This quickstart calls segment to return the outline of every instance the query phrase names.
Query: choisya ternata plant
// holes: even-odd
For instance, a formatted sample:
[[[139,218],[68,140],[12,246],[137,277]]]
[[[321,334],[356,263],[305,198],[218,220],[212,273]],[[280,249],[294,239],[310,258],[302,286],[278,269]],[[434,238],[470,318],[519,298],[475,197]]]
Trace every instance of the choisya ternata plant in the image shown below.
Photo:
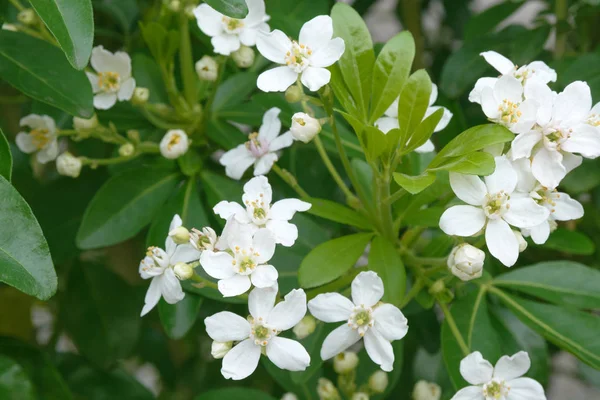
[[[495,50],[480,53],[497,76],[479,78],[467,98],[480,106],[485,124],[469,127],[452,139],[442,136],[461,109],[438,106],[438,88],[425,70],[414,68],[415,42],[409,32],[401,32],[376,50],[362,18],[349,5],[335,4],[328,15],[315,15],[298,25],[299,31],[272,28],[269,3],[262,0],[199,2],[183,0],[159,2],[139,26],[139,35],[118,46],[98,44],[82,55],[46,22],[44,10],[31,14],[16,0],[21,22],[0,32],[0,38],[25,46],[34,45],[70,74],[71,88],[51,82],[39,89],[15,80],[15,88],[74,116],[68,120],[39,106],[20,119],[15,147],[30,157],[38,177],[57,173],[81,181],[100,179],[102,184],[90,200],[77,230],[76,243],[81,250],[104,248],[135,238],[147,225],[146,252],[136,272],[148,284],[143,301],[139,296],[122,306],[122,319],[146,324],[156,313],[170,338],[194,337],[202,366],[220,360],[219,378],[254,382],[267,374],[292,398],[349,399],[394,398],[402,379],[413,380],[413,398],[534,400],[546,398],[540,365],[548,361],[544,338],[594,367],[600,367],[598,347],[585,341],[600,323],[589,310],[600,308],[599,296],[589,289],[600,282],[597,271],[572,261],[553,261],[507,270],[570,232],[584,214],[584,206],[558,186],[585,159],[600,157],[600,119],[587,82],[575,81],[555,93],[556,71],[541,60],[518,66]],[[26,204],[21,221],[32,229],[26,241],[41,240],[46,253],[29,256],[15,247],[15,238],[0,236],[0,248],[14,260],[1,279],[27,293],[46,299],[56,290],[56,275],[41,232]],[[102,277],[96,268],[81,266],[96,255],[86,251],[68,270],[65,300],[77,293],[94,304],[96,279],[118,290],[129,287],[111,272]],[[81,332],[75,314],[62,316],[55,325],[69,333],[83,355],[104,368],[133,349],[137,335],[125,335],[114,354],[104,354]],[[444,378],[435,379],[404,373],[425,350],[443,360]],[[11,186],[10,167],[0,182],[14,212],[25,203]],[[110,330],[118,318],[110,317],[100,328]],[[440,349],[425,343],[434,334]],[[223,397],[234,389],[217,387]],[[43,90],[56,91],[60,96],[44,96]]]

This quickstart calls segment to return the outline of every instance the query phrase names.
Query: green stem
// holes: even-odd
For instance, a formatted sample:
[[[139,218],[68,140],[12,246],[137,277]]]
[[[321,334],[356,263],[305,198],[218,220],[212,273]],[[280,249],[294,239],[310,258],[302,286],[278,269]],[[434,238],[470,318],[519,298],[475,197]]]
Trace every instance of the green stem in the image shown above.
[[[300,187],[296,179],[288,170],[282,169],[275,163],[271,169],[276,172],[279,177],[283,180],[299,195],[303,198],[308,198],[310,197],[306,191]]]
[[[25,10],[25,7],[18,1],[20,0],[9,0],[12,5],[19,11],[21,11]]]
[[[355,198],[354,194],[350,191],[332,163],[325,149],[319,136],[317,135],[313,140],[318,152],[322,159],[326,167],[329,171],[332,177],[340,188],[346,196],[348,202],[351,199]]]
[[[184,96],[190,108],[193,108],[198,101],[197,97],[198,95],[196,84],[196,79],[192,53],[188,19],[185,13],[185,7],[182,7],[179,20],[181,37],[180,38],[180,67],[184,90]]]
[[[566,50],[567,38],[567,31],[564,31],[564,26],[563,26],[566,22],[568,14],[568,0],[555,0],[556,27],[556,38],[554,52],[554,58],[558,59],[562,58]]]
[[[449,327],[465,357],[470,354],[470,350],[463,338],[447,305],[439,301],[438,303],[444,314]]]
[[[417,279],[414,284],[411,288],[409,292],[405,295],[402,301],[399,306],[400,309],[404,308],[421,290],[424,286],[425,286],[423,281],[421,279]]]
[[[410,31],[414,39],[415,45],[414,70],[424,68],[423,54],[424,52],[424,39],[421,27],[421,0],[405,0],[399,2],[402,12],[402,23],[406,29]]]
[[[140,107],[138,108],[147,120],[153,125],[158,128],[167,130],[172,129],[176,129],[181,128],[181,124],[170,123],[163,120],[159,117],[154,114],[144,107]]]
[[[393,218],[391,204],[385,202],[384,199],[390,198],[390,181],[389,166],[384,163],[382,177],[377,180],[379,186],[379,199],[378,206],[380,210],[382,230],[383,230],[382,234],[384,235],[393,243],[396,238],[393,222]]]
[[[382,200],[384,204],[392,204],[397,201],[404,197],[408,192],[404,189],[401,188],[398,190],[393,194],[387,197]]]
[[[143,153],[137,153],[130,156],[121,156],[112,158],[98,159],[84,157],[80,157],[83,166],[90,165],[93,169],[97,166],[104,165],[112,165],[121,163],[129,161],[138,157]]]

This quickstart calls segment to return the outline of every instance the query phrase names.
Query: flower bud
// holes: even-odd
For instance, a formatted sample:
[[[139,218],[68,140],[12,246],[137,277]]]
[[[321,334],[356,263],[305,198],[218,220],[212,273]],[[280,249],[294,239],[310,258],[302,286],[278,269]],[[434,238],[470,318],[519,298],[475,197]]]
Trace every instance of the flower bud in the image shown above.
[[[179,226],[170,231],[168,235],[172,238],[175,243],[179,245],[186,244],[190,241],[190,234],[189,230],[182,226]]]
[[[211,347],[211,355],[216,359],[220,359],[222,358],[231,350],[232,346],[232,342],[221,342],[213,341]]]
[[[181,2],[178,0],[172,0],[168,1],[168,6],[167,4],[168,9],[172,11],[173,12],[177,12],[180,10],[181,6]]]
[[[216,61],[212,57],[208,56],[203,56],[200,60],[196,62],[195,67],[197,73],[200,80],[208,81],[213,82],[217,80],[218,74],[218,65]]]
[[[148,102],[149,96],[150,93],[148,88],[142,87],[135,87],[134,92],[131,100],[133,104],[140,105],[142,105]]]
[[[73,118],[73,125],[75,130],[77,131],[94,129],[94,128],[98,127],[99,123],[96,113],[89,119],[87,119],[76,117]]]
[[[370,398],[368,394],[363,392],[357,392],[352,395],[351,400],[369,400],[369,398]]]
[[[334,357],[333,362],[335,372],[339,374],[347,374],[356,369],[358,365],[359,360],[357,354],[353,352],[342,352]]]
[[[195,19],[194,11],[196,7],[197,6],[193,4],[189,4],[185,7],[184,11],[186,16],[190,19]]]
[[[415,384],[412,395],[414,400],[439,400],[441,396],[442,392],[440,386],[434,383],[429,382],[421,380]]]
[[[135,148],[132,143],[127,143],[120,146],[118,152],[120,156],[124,157],[128,157],[134,154],[135,150]]]
[[[127,130],[126,134],[128,139],[133,142],[135,143],[139,143],[140,141],[140,136],[139,131],[134,129],[129,129],[131,130]]]
[[[80,159],[74,156],[70,152],[65,152],[58,156],[56,160],[56,167],[59,174],[64,176],[68,176],[73,178],[77,178],[80,174],[82,166],[82,163]]]
[[[285,92],[285,98],[287,102],[292,103],[300,102],[304,94],[302,89],[295,85],[291,85]]]
[[[485,258],[485,253],[481,250],[467,243],[463,243],[453,248],[448,258],[447,264],[453,275],[464,281],[467,281],[478,278],[482,276],[483,266]]]
[[[317,391],[320,400],[340,400],[340,395],[337,389],[331,381],[325,378],[321,378],[318,380]]]
[[[240,68],[248,68],[253,65],[255,58],[255,53],[253,49],[242,44],[238,50],[231,53],[231,56],[236,65]]]
[[[298,398],[294,393],[288,392],[289,393],[285,393],[281,398],[281,400],[298,400]]]
[[[301,340],[313,333],[316,328],[316,321],[312,316],[308,315],[303,317],[298,324],[294,326],[293,331],[297,338]]]
[[[386,389],[389,383],[388,374],[382,370],[378,370],[369,377],[368,383],[369,387],[373,392],[378,393],[383,393]]]
[[[18,30],[17,26],[13,24],[7,23],[3,23],[2,25],[2,29],[4,30],[17,32]]]
[[[190,279],[194,274],[194,270],[189,264],[181,262],[174,264],[173,271],[178,279],[183,281],[184,280]]]
[[[526,240],[524,238],[521,232],[517,231],[518,230],[513,230],[513,232],[519,244],[519,252],[523,252],[527,248],[528,244]]]
[[[305,143],[309,143],[321,130],[321,126],[318,120],[312,117],[305,113],[295,113],[292,117],[292,122],[290,130],[292,135],[295,140],[301,141]]]
[[[21,11],[20,11],[17,16],[18,21],[25,25],[32,25],[36,22],[37,18],[37,16],[34,11],[33,9],[25,9]]]
[[[189,143],[187,135],[183,130],[169,130],[165,135],[161,141],[159,146],[161,154],[168,159],[175,159],[186,153],[189,147]]]

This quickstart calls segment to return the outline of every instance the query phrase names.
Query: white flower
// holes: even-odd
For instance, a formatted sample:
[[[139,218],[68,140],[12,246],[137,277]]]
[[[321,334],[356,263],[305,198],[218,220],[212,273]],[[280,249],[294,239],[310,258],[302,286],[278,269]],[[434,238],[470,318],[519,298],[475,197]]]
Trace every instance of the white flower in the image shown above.
[[[348,321],[328,334],[321,348],[321,356],[323,360],[327,360],[344,351],[364,337],[365,348],[369,357],[385,371],[389,372],[393,369],[394,355],[391,341],[403,339],[408,330],[407,320],[399,309],[393,305],[379,302],[384,293],[383,281],[375,272],[368,271],[359,273],[352,283],[352,301],[338,293],[327,293],[318,295],[308,303],[311,314],[316,318],[325,322],[333,322]]]
[[[548,219],[536,226],[528,228],[523,230],[526,236],[531,236],[532,240],[537,244],[541,244],[545,243],[551,233],[556,227],[556,221],[567,221],[581,218],[584,214],[583,206],[576,200],[571,198],[568,194],[549,189],[540,184],[535,178],[532,173],[530,159],[520,159],[513,162],[513,166],[519,177],[517,188],[518,191],[528,194],[536,203],[548,209],[549,213]]]
[[[79,158],[74,156],[70,152],[66,152],[57,157],[56,163],[56,167],[59,174],[64,176],[68,176],[73,178],[77,178],[80,174],[82,166],[82,162]]]
[[[326,68],[338,61],[344,52],[345,46],[343,39],[339,38],[332,39],[333,33],[333,25],[331,17],[322,15],[314,18],[303,25],[300,31],[298,42],[291,40],[286,34],[279,30],[275,30],[268,34],[260,34],[257,39],[257,48],[262,55],[269,60],[282,66],[264,72],[258,77],[257,85],[260,90],[267,92],[284,91],[297,81],[299,75],[302,84],[311,91],[316,91],[330,82],[331,74]]]
[[[136,87],[134,90],[132,100],[131,98],[132,103],[138,105],[142,105],[148,102],[150,95],[150,91],[148,88],[144,87]]]
[[[585,82],[577,81],[567,86],[564,91],[556,95],[545,85],[533,83],[526,88],[525,96],[540,105],[537,114],[537,126],[533,129],[523,132],[515,138],[511,146],[511,159],[532,158],[531,170],[534,176],[541,184],[549,188],[555,188],[568,172],[581,164],[581,157],[572,153],[577,153],[586,158],[595,158],[600,156],[600,128],[598,128],[597,111],[600,105],[592,106],[592,99],[589,86]]]
[[[250,47],[255,45],[260,31],[269,32],[269,27],[267,23],[270,17],[265,12],[265,5],[263,0],[245,0],[249,11],[247,15],[244,19],[237,19],[226,16],[217,11],[207,4],[200,4],[193,12],[197,20],[198,25],[202,32],[211,37],[211,42],[216,53],[228,56],[233,52],[239,49],[242,44]]]
[[[51,117],[44,115],[31,114],[24,117],[20,120],[20,126],[25,126],[31,128],[29,132],[19,132],[16,137],[16,143],[21,151],[28,154],[35,153],[38,161],[43,164],[56,159],[58,152],[58,148],[56,126],[54,121]]]
[[[433,105],[437,99],[438,93],[437,85],[432,83],[432,88],[429,101],[429,105],[424,116],[424,119],[428,117],[440,108],[443,109],[443,113],[442,117],[436,126],[433,132],[438,132],[444,129],[448,124],[453,116],[453,114],[447,108]],[[374,124],[386,135],[390,130],[399,128],[398,113],[399,96],[385,112],[385,116],[378,119]],[[414,151],[422,153],[431,152],[435,150],[432,140],[428,140]]]
[[[174,241],[168,236],[165,243],[165,250],[155,247],[150,247],[147,252],[145,257],[141,262],[139,268],[139,273],[143,279],[152,279],[145,297],[145,304],[140,315],[143,316],[156,306],[161,296],[170,304],[174,304],[180,301],[185,297],[179,280],[174,272],[174,268],[177,263],[188,263],[199,259],[200,253],[189,244],[181,245],[176,245]],[[175,215],[170,225],[169,232],[181,225],[182,221],[179,215]]]
[[[204,227],[201,231],[195,228],[190,231],[190,242],[194,248],[200,251],[213,251],[216,249],[216,245],[218,238],[216,232],[212,228],[208,227]]]
[[[413,400],[439,400],[441,397],[442,391],[440,386],[435,383],[424,381],[426,380],[419,380],[414,387],[412,396]]]
[[[221,342],[213,341],[211,347],[211,353],[212,357],[216,359],[220,359],[224,358],[226,354],[230,351],[233,345],[234,344],[230,341],[226,342]]]
[[[465,357],[460,364],[460,371],[463,378],[473,386],[467,386],[456,393],[451,400],[483,400],[496,399],[519,400],[547,400],[543,388],[538,382],[530,378],[522,377],[530,368],[531,362],[527,353],[522,351],[510,356],[502,356],[494,367],[482,357],[481,353],[476,351]]]
[[[301,141],[304,143],[309,143],[321,130],[321,126],[318,120],[305,113],[299,112],[292,115],[292,124],[290,130],[292,135],[295,140]]]
[[[378,370],[373,373],[369,378],[368,385],[371,390],[376,393],[384,393],[389,383],[388,374],[382,370]]]
[[[337,374],[347,374],[355,370],[358,365],[359,361],[357,354],[353,352],[342,352],[335,356],[333,360],[334,370]]]
[[[293,137],[289,131],[279,136],[281,128],[281,123],[278,117],[281,110],[279,108],[273,107],[266,112],[263,117],[263,122],[258,132],[254,132],[249,135],[249,140],[233,149],[228,151],[221,157],[219,161],[221,165],[225,166],[227,176],[233,179],[240,179],[244,173],[250,166],[254,164],[254,175],[263,175],[269,172],[274,163],[278,158],[277,151],[292,145],[293,141]]]
[[[467,243],[463,243],[453,248],[447,260],[447,264],[453,275],[464,281],[467,281],[478,278],[482,276],[483,268],[485,257],[485,253],[481,250]]]
[[[181,156],[186,153],[189,147],[189,142],[187,134],[182,130],[176,129],[174,130],[169,130],[162,139],[159,145],[161,154],[168,159],[175,159]]]
[[[93,91],[95,95],[93,102],[96,109],[109,109],[115,104],[117,100],[124,101],[131,99],[136,85],[136,81],[131,75],[131,58],[126,52],[120,52],[112,53],[104,49],[102,45],[93,48],[90,63],[96,73],[86,72],[88,78],[92,86]]]
[[[278,289],[274,287],[266,289],[255,289],[249,294],[248,307],[251,315],[246,319],[227,311],[220,312],[205,319],[206,331],[213,340],[220,342],[239,342],[224,356],[221,372],[226,379],[241,380],[252,374],[257,367],[262,351],[279,368],[291,371],[304,371],[310,363],[310,356],[302,345],[297,341],[277,336],[282,332],[292,328],[306,313],[306,295],[302,289],[294,289],[286,295],[283,301],[275,305],[275,301]]]
[[[218,64],[212,57],[204,55],[200,60],[195,63],[195,69],[198,76],[200,80],[212,82],[216,81],[218,77]]]
[[[519,253],[519,242],[511,230],[510,225],[520,228],[529,228],[540,224],[548,218],[549,210],[539,205],[527,195],[515,193],[518,179],[517,174],[509,161],[504,157],[495,157],[496,168],[493,174],[484,177],[485,183],[477,176],[450,173],[450,184],[457,197],[470,205],[459,205],[451,207],[444,212],[440,220],[440,227],[447,235],[468,236],[477,235],[484,227],[487,246],[491,254],[505,265],[510,267],[516,263]]]
[[[99,125],[99,122],[96,114],[94,114],[91,119],[87,119],[76,117],[73,118],[73,125],[75,130],[77,131],[94,129],[95,128]]]
[[[479,54],[503,76],[510,76],[516,78],[523,86],[533,82],[544,84],[556,81],[557,75],[555,71],[542,61],[537,61],[518,67],[511,61],[505,57],[494,51],[486,51]],[[479,79],[476,83],[474,88],[469,95],[469,100],[472,102],[481,103],[481,92],[484,87],[493,87],[499,78],[484,77]]]
[[[276,243],[289,247],[293,245],[298,236],[298,228],[289,222],[297,211],[303,212],[311,208],[311,204],[294,198],[280,200],[271,205],[272,197],[272,190],[267,178],[263,176],[257,176],[248,181],[244,186],[244,192],[242,199],[244,206],[235,202],[221,201],[213,208],[214,212],[224,219],[228,220],[233,216],[240,224],[250,224],[253,232],[264,227],[272,233]]]

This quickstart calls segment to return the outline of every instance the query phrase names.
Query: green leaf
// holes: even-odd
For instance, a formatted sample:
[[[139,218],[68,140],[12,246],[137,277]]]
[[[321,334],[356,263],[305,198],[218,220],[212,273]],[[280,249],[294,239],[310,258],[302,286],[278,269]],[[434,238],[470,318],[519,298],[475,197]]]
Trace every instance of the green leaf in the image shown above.
[[[298,271],[298,280],[302,288],[313,288],[330,282],[340,277],[348,271],[356,262],[363,253],[373,234],[371,233],[358,233],[334,239],[321,244],[316,247],[303,259]]]
[[[600,317],[584,312],[573,309],[521,299],[507,294],[500,290],[496,289],[491,292],[498,296],[506,306],[514,312],[521,321],[557,346],[573,354],[585,363],[600,370],[600,337],[598,333],[600,329]]]
[[[373,188],[372,188],[374,180],[373,175],[373,171],[368,163],[361,159],[355,158],[351,160],[351,167],[356,175],[359,184],[368,197],[368,201],[373,202]]]
[[[11,181],[12,169],[12,156],[9,144],[1,129],[0,130],[0,176],[3,176],[7,181]]]
[[[144,87],[149,89],[149,101],[153,103],[168,103],[169,99],[165,89],[160,70],[160,68],[154,59],[145,54],[137,53],[132,56],[132,71],[138,87]]]
[[[494,155],[483,151],[468,154],[447,160],[440,165],[434,168],[428,169],[429,171],[444,170],[465,174],[483,176],[491,175],[495,169]]]
[[[467,40],[476,40],[483,35],[493,31],[503,21],[517,11],[520,7],[524,5],[526,1],[511,1],[507,2],[504,2],[489,8],[486,10],[470,18],[465,26],[464,39]]]
[[[440,80],[440,88],[450,99],[455,99],[462,95],[466,90],[471,90],[477,78],[483,76],[491,68],[479,54],[486,49],[491,49],[492,40],[486,37],[485,38],[470,42],[466,42],[460,49],[456,51],[447,58],[442,69]]]
[[[240,388],[230,387],[232,388],[215,389],[196,396],[194,400],[237,400],[241,399],[264,400],[274,400],[276,399],[264,391],[248,388]]]
[[[35,400],[36,398],[34,388],[31,381],[21,366],[10,358],[0,355],[0,398],[8,400]]]
[[[340,37],[344,40],[346,48],[344,53],[338,62],[342,76],[356,103],[359,111],[363,120],[366,118],[370,98],[373,70],[375,59],[372,40],[367,27],[364,21],[360,16],[351,6],[341,3],[337,3],[332,7],[331,16],[333,20],[334,34],[335,37]]]
[[[212,105],[212,111],[217,114],[221,110],[225,110],[229,108],[235,108],[245,101],[250,94],[256,89],[256,85],[257,75],[250,72],[244,72],[232,76],[221,84],[218,86]]]
[[[89,204],[84,216],[76,238],[78,246],[83,249],[89,249],[109,246],[121,242],[134,236],[145,226],[150,222],[172,192],[179,179],[179,174],[168,170],[143,167],[127,170],[109,179],[100,189]]]
[[[387,42],[379,54],[376,60],[373,72],[373,78],[372,109],[370,121],[372,123],[378,118],[382,116],[387,109],[399,95],[409,75],[414,57],[415,51],[415,44],[412,35],[409,31],[404,31],[395,36]]]
[[[438,109],[422,121],[421,121],[412,135],[406,146],[402,151],[402,154],[406,154],[411,152],[418,148],[427,142],[428,139],[430,138],[443,115],[444,111],[443,109]],[[388,132],[388,135],[394,131],[394,130]],[[400,135],[402,132],[400,129]]]
[[[434,183],[436,179],[436,175],[431,173],[426,172],[421,175],[415,176],[411,176],[401,173],[393,173],[393,177],[396,183],[406,190],[411,194],[415,194],[419,193]]]
[[[290,372],[292,382],[299,385],[306,384],[312,380],[319,372],[321,372],[324,361],[320,356],[320,352],[323,342],[328,335],[335,329],[335,325],[333,324],[318,323],[314,332],[305,339],[300,340],[300,342],[305,348],[309,354],[311,362],[305,371]]]
[[[375,127],[366,126],[362,132],[362,141],[365,148],[366,146],[366,155],[369,160],[375,160],[385,151],[388,146],[388,143],[386,139],[386,135],[382,131]]]
[[[335,98],[339,101],[343,108],[347,113],[340,112],[344,117],[353,127],[359,133],[362,129],[358,129],[354,126],[359,125],[364,126],[364,123],[358,118],[352,116],[361,114],[358,112],[359,106],[350,93],[350,90],[346,84],[339,65],[334,64],[330,67],[331,77],[330,84],[335,94]],[[352,120],[358,121],[357,124],[353,123]],[[351,119],[347,118],[351,115]]]
[[[172,63],[175,55],[179,47],[180,41],[178,30],[167,30],[164,26],[157,22],[149,22],[144,24],[140,22],[140,30],[145,41],[150,51],[159,64],[166,63]]]
[[[205,2],[213,8],[219,12],[225,15],[233,18],[242,19],[246,17],[248,13],[248,8],[245,0],[206,0]]]
[[[406,272],[401,258],[395,246],[384,238],[380,236],[376,236],[372,241],[368,261],[369,267],[381,277],[384,283],[384,294],[383,301],[399,306],[403,299],[406,288]]]
[[[92,50],[94,35],[94,21],[91,0],[29,0],[32,6],[56,39],[58,43],[63,50],[72,66],[79,70],[83,69],[87,66]]]
[[[201,175],[204,191],[205,189],[208,202],[208,206],[212,209],[217,203],[223,200],[234,201],[241,199],[243,192],[243,187],[240,182],[225,177],[205,170]],[[219,220],[224,226],[224,221],[220,219]]]
[[[212,119],[208,121],[207,136],[213,141],[221,147],[227,150],[231,149],[248,140],[246,135],[236,126],[222,120]]]
[[[407,225],[429,227],[439,227],[439,221],[445,209],[444,207],[428,207],[430,208],[420,209],[415,212],[407,213],[403,219],[403,223]]]
[[[398,119],[401,132],[401,143],[408,142],[409,139],[423,120],[426,111],[429,106],[429,101],[432,88],[430,77],[425,70],[418,70],[409,77],[401,92],[398,104]]]
[[[84,72],[73,69],[59,49],[49,43],[22,33],[5,30],[0,30],[0,77],[28,96],[82,118],[90,118],[93,114],[93,95],[90,83]]]
[[[4,227],[0,231],[0,281],[12,286],[27,294],[34,296],[42,300],[46,300],[53,296],[57,288],[57,278],[52,261],[47,242],[38,223],[29,206],[19,194],[4,177],[0,176],[0,226]]]
[[[513,270],[497,276],[493,281],[494,285],[508,288],[532,295],[556,304],[580,308],[595,309],[600,308],[600,271],[590,268],[578,263],[564,260],[566,261],[554,261],[542,262],[534,265]]]
[[[552,232],[547,241],[543,244],[538,246],[541,247],[546,248],[566,253],[578,255],[592,255],[595,251],[595,244],[588,236],[581,232],[577,231],[573,231],[566,229],[560,228],[553,232]],[[538,245],[533,244],[537,247]]]
[[[199,310],[203,300],[203,297],[191,293],[187,293],[183,300],[175,304],[169,304],[163,299],[159,302],[158,307],[159,314],[162,325],[169,337],[173,339],[179,339],[184,337],[187,332],[191,329],[197,319]]]
[[[358,212],[336,202],[324,199],[313,198],[305,199],[313,205],[307,212],[313,215],[347,225],[355,226],[356,227],[367,230],[373,229],[368,220]]]

